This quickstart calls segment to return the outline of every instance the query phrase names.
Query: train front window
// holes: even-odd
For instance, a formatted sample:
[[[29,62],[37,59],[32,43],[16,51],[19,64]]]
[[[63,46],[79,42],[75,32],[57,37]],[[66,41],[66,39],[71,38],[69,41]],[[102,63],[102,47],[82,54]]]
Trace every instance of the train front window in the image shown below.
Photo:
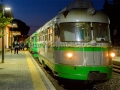
[[[93,23],[93,29],[94,37],[96,41],[109,41],[110,40],[109,37],[109,29],[108,24],[102,23]]]
[[[61,23],[60,26],[60,40],[64,42],[65,41],[91,41],[92,38],[90,37],[92,37],[91,32],[91,23],[89,22],[82,22],[80,23]],[[109,41],[109,31],[108,33],[109,29],[108,24],[102,23],[98,23],[99,22],[95,23],[92,23],[93,29],[93,36],[94,36],[93,38],[97,41]]]
[[[61,23],[60,26],[60,37],[61,41],[90,41],[91,40],[90,29],[90,24],[88,23]]]

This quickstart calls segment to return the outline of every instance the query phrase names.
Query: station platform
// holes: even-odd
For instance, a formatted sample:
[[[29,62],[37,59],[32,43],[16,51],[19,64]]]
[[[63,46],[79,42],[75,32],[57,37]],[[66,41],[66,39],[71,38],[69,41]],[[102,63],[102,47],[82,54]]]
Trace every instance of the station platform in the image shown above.
[[[34,59],[28,51],[19,51],[19,53],[17,54],[12,53],[14,52],[9,51],[4,54],[4,63],[0,62],[0,90],[56,90],[52,84],[43,72]],[[2,60],[2,55],[0,55],[0,59],[2,62],[1,58]]]

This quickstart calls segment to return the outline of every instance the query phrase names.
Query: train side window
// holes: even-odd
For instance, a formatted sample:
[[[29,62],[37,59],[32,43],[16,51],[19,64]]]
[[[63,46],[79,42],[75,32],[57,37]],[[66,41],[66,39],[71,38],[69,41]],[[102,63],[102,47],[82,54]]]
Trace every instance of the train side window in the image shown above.
[[[42,36],[40,36],[40,41],[42,41]]]
[[[43,36],[43,41],[45,41],[45,36]]]
[[[59,38],[60,34],[60,28],[58,24],[56,22],[54,30],[55,32],[55,36],[58,36]]]
[[[48,31],[48,40],[51,41],[52,41],[52,36],[53,32],[51,27]]]
[[[37,40],[37,36],[35,36],[34,39],[35,43]]]
[[[41,41],[43,41],[43,36],[41,36]]]
[[[41,41],[41,37],[39,35],[39,41]]]
[[[39,35],[37,35],[37,41],[39,41]]]
[[[32,42],[33,38],[33,37],[31,37],[30,39]]]
[[[48,35],[45,35],[45,41],[48,41]]]
[[[35,42],[36,36],[33,37],[33,42]]]
[[[49,41],[52,41],[52,34],[53,33],[49,34]]]

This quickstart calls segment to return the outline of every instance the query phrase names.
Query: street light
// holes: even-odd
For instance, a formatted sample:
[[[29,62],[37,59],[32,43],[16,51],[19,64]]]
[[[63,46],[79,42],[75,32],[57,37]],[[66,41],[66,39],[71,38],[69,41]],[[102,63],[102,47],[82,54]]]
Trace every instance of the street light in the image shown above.
[[[2,63],[4,63],[4,36],[2,36]],[[6,8],[3,8],[3,18],[4,16],[4,12],[7,10],[12,10],[8,7],[4,7]],[[2,35],[4,35],[4,27],[2,27]]]

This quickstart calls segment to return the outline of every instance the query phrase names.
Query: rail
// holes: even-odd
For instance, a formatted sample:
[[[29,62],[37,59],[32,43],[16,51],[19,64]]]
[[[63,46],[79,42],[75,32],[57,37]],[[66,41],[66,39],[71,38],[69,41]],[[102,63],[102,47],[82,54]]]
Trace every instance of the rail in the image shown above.
[[[113,68],[113,72],[120,73],[120,57],[119,56],[115,56],[117,57],[113,58],[112,63]]]

